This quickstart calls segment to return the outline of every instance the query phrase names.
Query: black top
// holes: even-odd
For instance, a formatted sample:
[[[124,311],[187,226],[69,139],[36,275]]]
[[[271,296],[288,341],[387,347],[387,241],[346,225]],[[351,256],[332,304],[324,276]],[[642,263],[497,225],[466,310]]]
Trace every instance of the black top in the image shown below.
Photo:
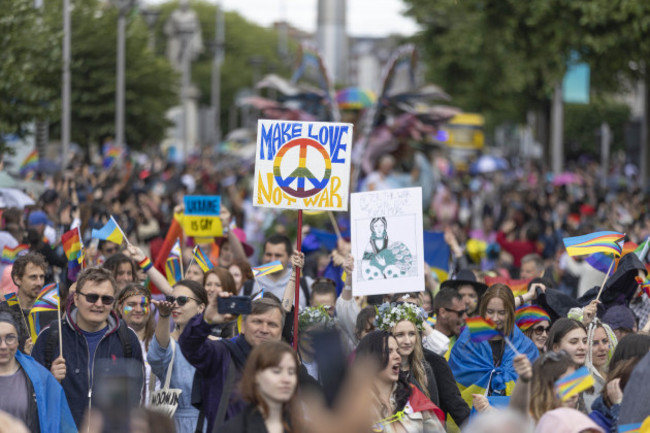
[[[468,418],[470,414],[470,408],[462,398],[452,371],[445,358],[431,351],[424,349],[424,357],[431,367],[436,381],[439,401],[438,405],[443,412],[450,415],[457,425],[462,425]]]
[[[249,404],[244,410],[234,417],[230,419],[219,429],[219,433],[268,433],[261,413],[257,407]],[[288,433],[285,427],[284,433]]]

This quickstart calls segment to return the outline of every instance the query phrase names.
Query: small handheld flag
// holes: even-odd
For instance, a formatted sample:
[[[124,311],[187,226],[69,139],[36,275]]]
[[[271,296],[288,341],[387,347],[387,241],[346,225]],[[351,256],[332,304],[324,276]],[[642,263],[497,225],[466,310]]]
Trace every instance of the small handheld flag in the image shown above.
[[[121,245],[124,239],[123,233],[119,226],[113,217],[111,216],[110,220],[100,229],[97,230],[95,229],[92,230],[92,238],[109,241],[113,242],[119,245]]]
[[[555,390],[557,395],[561,401],[565,401],[573,396],[594,386],[595,381],[593,377],[589,372],[587,368],[583,366],[570,375],[560,379],[555,382]]]
[[[517,326],[522,330],[527,330],[532,326],[537,323],[545,320],[550,323],[551,321],[550,317],[546,311],[539,307],[531,305],[519,308],[515,313],[515,321]]]
[[[43,288],[38,295],[34,304],[31,310],[30,309],[30,314],[35,312],[44,311],[54,311],[58,309],[60,299],[59,294],[59,287],[58,283],[53,283],[43,287]]]
[[[622,247],[617,243],[626,235],[622,233],[610,231],[602,231],[580,236],[564,238],[563,241],[568,255],[572,256],[581,256],[593,254],[599,252],[613,254],[616,256],[620,256],[622,252]]]
[[[197,245],[194,250],[194,259],[203,271],[206,272],[214,267],[208,256],[204,253],[202,249]]]
[[[8,293],[4,295],[4,300],[9,306],[13,306],[18,304],[18,302],[17,293],[15,292],[13,293]]]
[[[121,156],[121,151],[119,147],[110,142],[103,144],[103,168],[107,169],[111,167],[114,162]]]
[[[642,422],[638,422],[640,423],[634,423],[622,425],[618,425],[618,433],[639,433],[641,430],[641,428],[644,423]]]
[[[167,280],[170,286],[174,286],[177,282],[183,279],[183,274],[180,262],[180,258],[176,257],[169,257],[166,262],[165,267],[165,272]]]
[[[650,280],[641,278],[642,277],[636,276],[635,277],[636,282],[640,285],[643,292],[649,297],[650,297]]]
[[[613,256],[601,252],[590,255],[584,260],[595,269],[607,275],[611,275],[613,269],[612,262],[616,262]]]
[[[466,324],[469,330],[470,334],[471,341],[476,342],[480,342],[485,341],[502,334],[496,329],[496,325],[489,319],[478,316],[479,317],[473,317],[466,319]]]
[[[2,252],[1,262],[5,264],[13,264],[18,256],[22,255],[28,252],[29,246],[24,244],[20,244],[13,248],[5,246]]]
[[[30,152],[20,165],[19,170],[20,175],[29,180],[34,178],[37,170],[38,170],[39,158],[38,150],[35,149],[31,152]]]
[[[252,268],[254,278],[274,273],[285,268],[280,260],[268,263]]]

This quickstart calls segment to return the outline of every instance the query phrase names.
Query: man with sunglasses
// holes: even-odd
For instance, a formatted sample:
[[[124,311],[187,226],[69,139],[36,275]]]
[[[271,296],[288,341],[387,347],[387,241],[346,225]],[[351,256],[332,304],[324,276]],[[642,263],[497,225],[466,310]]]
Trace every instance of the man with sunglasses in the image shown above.
[[[433,311],[436,315],[436,323],[434,328],[436,336],[439,337],[440,347],[433,351],[448,358],[448,354],[460,333],[467,317],[467,309],[462,297],[455,288],[447,287],[442,287],[434,299]]]
[[[93,393],[103,391],[94,387],[96,377],[100,375],[114,377],[129,377],[134,383],[132,389],[141,393],[144,376],[143,358],[141,349],[137,336],[117,315],[113,310],[117,285],[110,271],[102,268],[92,267],[81,272],[78,277],[76,290],[73,294],[73,303],[69,304],[61,325],[63,348],[59,347],[58,323],[54,321],[41,333],[32,353],[33,357],[48,369],[63,386],[75,423],[80,426],[85,412],[90,406]],[[133,391],[128,399],[136,408],[140,403],[141,397]],[[137,365],[140,371],[135,373],[129,364]]]

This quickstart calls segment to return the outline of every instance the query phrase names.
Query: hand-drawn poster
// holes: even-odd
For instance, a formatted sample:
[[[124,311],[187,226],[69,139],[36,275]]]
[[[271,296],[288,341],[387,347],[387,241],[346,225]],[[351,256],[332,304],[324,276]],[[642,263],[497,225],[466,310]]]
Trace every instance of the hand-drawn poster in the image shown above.
[[[352,287],[354,296],[378,294],[424,291],[423,237],[421,187],[411,188],[386,190],[351,194],[351,231],[352,253],[355,259]]]
[[[353,124],[344,123],[300,122],[269,120],[258,120],[257,148],[254,183],[253,202],[254,206],[291,209],[346,211],[348,207],[349,181]]]

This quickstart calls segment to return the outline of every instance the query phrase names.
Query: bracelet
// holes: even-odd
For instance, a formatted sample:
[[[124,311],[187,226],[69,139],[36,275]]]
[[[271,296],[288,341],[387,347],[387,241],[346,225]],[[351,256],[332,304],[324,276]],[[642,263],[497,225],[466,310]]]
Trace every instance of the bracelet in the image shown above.
[[[143,260],[138,263],[140,268],[146,273],[153,265],[151,261],[148,257],[145,257]]]
[[[171,313],[164,315],[159,312],[159,318],[167,318],[171,316]]]

